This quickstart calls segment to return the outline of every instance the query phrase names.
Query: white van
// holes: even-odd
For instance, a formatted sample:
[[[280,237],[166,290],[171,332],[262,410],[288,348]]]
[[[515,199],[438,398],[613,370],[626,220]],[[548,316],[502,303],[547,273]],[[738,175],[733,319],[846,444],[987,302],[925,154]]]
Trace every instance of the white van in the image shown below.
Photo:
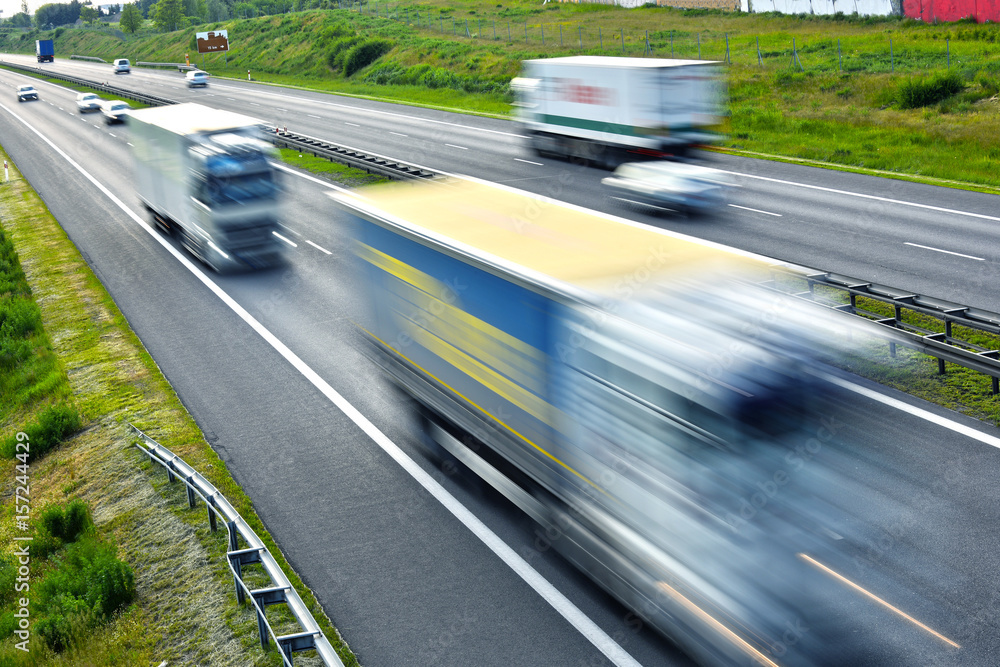
[[[130,73],[130,65],[129,60],[125,59],[116,59],[113,64],[114,72],[115,74],[126,73]]]

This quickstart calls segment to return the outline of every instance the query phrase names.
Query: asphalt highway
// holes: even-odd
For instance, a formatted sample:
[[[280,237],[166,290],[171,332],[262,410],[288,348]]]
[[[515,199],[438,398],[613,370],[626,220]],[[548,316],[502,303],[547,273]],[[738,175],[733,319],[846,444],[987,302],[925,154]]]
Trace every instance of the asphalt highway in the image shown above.
[[[72,91],[39,82],[40,102],[17,104],[12,90],[27,77],[0,71],[0,133],[5,148],[80,249],[239,483],[249,493],[266,525],[364,665],[495,665],[689,664],[683,655],[551,552],[519,511],[467,478],[442,473],[420,453],[409,408],[355,346],[347,316],[361,291],[345,265],[347,242],[343,219],[325,196],[331,187],[306,175],[287,174],[287,263],[276,270],[247,275],[214,276],[149,226],[132,186],[127,126],[105,126],[98,115],[79,116]],[[187,91],[177,73],[137,71],[117,82],[168,97],[250,113],[312,135],[450,171],[483,177],[792,261],[1000,311],[986,286],[995,258],[988,228],[992,197],[778,164],[733,159],[722,165],[738,175],[737,208],[712,220],[679,220],[608,208],[596,185],[603,173],[562,163],[537,163],[509,123],[234,82],[212,82],[208,90]],[[836,572],[892,607],[896,612],[819,569],[808,579],[815,588],[852,601],[863,640],[831,647],[830,664],[887,664],[879,646],[886,636],[910,644],[907,664],[991,665],[997,663],[996,554],[998,448],[995,430],[943,410],[854,379],[831,395],[829,418],[836,419],[837,433],[803,469],[800,485],[837,479],[844,487],[826,498],[844,520],[860,522],[865,530]],[[57,61],[76,75],[110,70],[110,66]],[[922,249],[936,244],[979,259]],[[963,234],[946,230],[948,222],[961,221]]]

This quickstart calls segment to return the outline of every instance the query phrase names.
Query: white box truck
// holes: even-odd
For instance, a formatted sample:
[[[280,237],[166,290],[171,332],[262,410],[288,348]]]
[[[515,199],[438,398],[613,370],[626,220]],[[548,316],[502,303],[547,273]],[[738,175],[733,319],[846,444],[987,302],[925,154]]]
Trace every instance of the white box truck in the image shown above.
[[[262,123],[254,118],[197,104],[188,103],[139,110],[130,113],[128,121],[133,149],[135,180],[139,195],[157,225],[168,233],[176,234],[184,248],[218,271],[242,268],[259,268],[273,264],[280,258],[282,247],[276,235],[280,205],[280,192],[273,163],[274,148],[261,139]]]
[[[587,56],[524,60],[522,75],[511,82],[517,96],[518,116],[534,150],[539,154],[582,159],[610,168],[628,160],[684,158],[694,146],[712,143],[718,139],[716,129],[724,112],[724,82],[720,62],[710,61]]]

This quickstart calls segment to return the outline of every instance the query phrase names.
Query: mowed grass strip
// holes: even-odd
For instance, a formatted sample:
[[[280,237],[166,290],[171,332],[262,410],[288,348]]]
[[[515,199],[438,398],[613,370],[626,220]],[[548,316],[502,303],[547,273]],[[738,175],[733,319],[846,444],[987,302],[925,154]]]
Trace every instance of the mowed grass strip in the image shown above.
[[[96,527],[135,571],[136,601],[110,623],[89,633],[87,640],[71,646],[57,656],[37,640],[28,656],[12,650],[14,638],[0,638],[0,656],[13,656],[10,664],[121,665],[167,664],[278,665],[281,657],[273,650],[266,654],[259,647],[255,614],[250,606],[236,606],[231,575],[225,561],[226,530],[210,533],[204,506],[188,511],[182,484],[168,484],[161,469],[154,468],[135,451],[126,420],[137,424],[192,465],[216,485],[267,544],[348,666],[358,664],[311,594],[291,569],[255,514],[249,498],[235,484],[113,302],[29,184],[12,167],[10,183],[0,185],[0,223],[16,249],[51,345],[50,368],[65,369],[66,385],[50,382],[51,391],[3,412],[0,435],[9,436],[31,421],[38,408],[56,398],[73,402],[81,416],[81,429],[30,467],[31,506],[57,506],[77,497],[91,508]],[[13,498],[18,460],[0,460],[0,485],[5,499],[0,510],[0,551],[10,558],[18,531]],[[288,613],[272,606],[267,616],[281,633],[293,630]],[[247,579],[262,586],[264,575],[249,568]],[[311,664],[308,655],[295,664]]]

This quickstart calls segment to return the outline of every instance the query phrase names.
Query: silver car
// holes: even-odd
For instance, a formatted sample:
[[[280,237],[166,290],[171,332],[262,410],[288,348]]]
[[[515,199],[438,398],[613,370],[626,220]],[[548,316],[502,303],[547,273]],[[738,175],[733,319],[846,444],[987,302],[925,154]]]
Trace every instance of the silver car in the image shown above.
[[[105,119],[106,124],[120,123],[124,123],[131,108],[128,103],[119,100],[107,101],[103,103],[101,109]]]
[[[206,72],[197,70],[187,72],[185,76],[188,87],[193,87],[200,86],[207,87],[209,75]]]
[[[126,73],[126,74],[130,73],[130,62],[126,59],[116,59],[113,64],[113,69],[115,74]]]
[[[612,176],[603,179],[602,183],[609,196],[617,200],[658,208],[673,210],[691,216],[707,213],[724,205],[728,188],[732,186],[726,174],[715,169],[687,163],[663,162],[628,163],[619,166]]]
[[[17,98],[20,103],[26,100],[38,100],[39,98],[37,92],[32,85],[27,84],[25,85],[19,85],[17,89]]]
[[[78,110],[81,114],[93,111],[100,111],[102,102],[101,98],[96,93],[78,93],[76,100]]]

